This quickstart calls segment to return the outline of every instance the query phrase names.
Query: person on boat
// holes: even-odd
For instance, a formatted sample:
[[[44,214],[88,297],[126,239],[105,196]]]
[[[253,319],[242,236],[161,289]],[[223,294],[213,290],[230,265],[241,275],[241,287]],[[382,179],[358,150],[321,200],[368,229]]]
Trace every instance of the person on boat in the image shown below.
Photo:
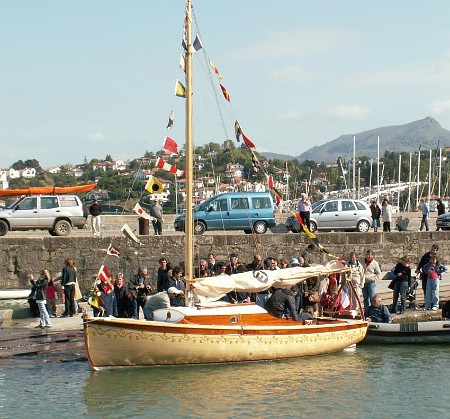
[[[52,318],[56,317],[56,301],[58,297],[58,290],[54,283],[52,279],[50,279],[48,283],[47,289],[46,291],[47,311],[49,312],[50,318]]]
[[[68,316],[73,317],[75,313],[75,284],[77,280],[77,272],[74,261],[69,258],[65,260],[65,264],[62,270],[61,277],[61,285],[64,291],[64,296],[65,310],[62,317],[66,317]]]
[[[364,309],[366,317],[371,302],[373,299],[376,292],[376,283],[381,277],[381,270],[378,262],[374,258],[374,253],[372,250],[368,250],[367,249],[363,267],[364,269],[364,285],[363,289]]]
[[[172,305],[175,306],[185,306],[185,296],[184,296],[186,288],[186,285],[182,277],[183,277],[183,273],[180,267],[177,266],[173,268],[171,276],[174,287],[180,291],[182,291],[182,294],[178,294],[172,301]]]
[[[181,295],[184,292],[174,287],[170,287],[167,291],[163,291],[153,295],[149,297],[144,306],[143,310],[145,319],[148,320],[153,320],[153,312],[158,309],[168,308],[176,304],[176,297]]]
[[[429,225],[428,221],[430,213],[428,205],[423,197],[422,199],[421,197],[418,207],[421,212],[422,212],[422,216],[421,223],[419,231],[423,231],[424,227],[426,231],[429,231]]]
[[[372,218],[372,226],[374,230],[374,232],[377,232],[377,230],[380,226],[380,222],[381,210],[376,200],[372,200],[370,207]]]
[[[432,254],[429,262],[423,267],[423,271],[427,274],[427,281],[425,303],[425,310],[429,310],[436,311],[439,309],[439,282],[442,277],[442,273],[446,271],[446,267],[439,263],[438,258],[436,254]]]
[[[158,262],[159,262],[159,265],[157,273],[157,291],[159,292],[167,290],[169,287],[174,285],[171,280],[169,274],[170,265],[168,261],[165,257],[161,257]]]
[[[302,306],[302,294],[301,290],[303,289],[303,284],[299,282],[296,286],[298,287],[299,291],[295,296],[295,302],[296,312],[299,313]],[[297,257],[292,257],[290,261],[290,267],[303,267],[304,265],[304,260],[302,257],[296,258]]]
[[[208,263],[205,259],[201,259],[199,262],[199,266],[195,267],[194,272],[194,276],[195,278],[199,278],[200,276],[200,272],[206,273],[207,275],[205,276],[213,276],[213,271],[209,270],[208,267]]]
[[[312,206],[311,202],[306,193],[301,193],[301,197],[298,202],[297,205],[297,211],[307,228],[310,229],[310,215],[312,211]]]
[[[102,211],[101,206],[98,200],[96,199],[95,199],[92,204],[89,208],[89,212],[91,216],[91,221],[92,231],[93,235],[100,235],[101,233],[101,217]]]
[[[266,302],[265,307],[268,313],[275,317],[279,318],[283,318],[287,310],[291,319],[297,322],[298,316],[295,307],[295,296],[294,292],[298,292],[298,287],[293,287],[290,289],[275,289],[272,295],[268,298]]]
[[[289,267],[290,265],[289,261],[285,258],[282,258],[279,263],[280,270],[281,269],[285,269]]]
[[[316,245],[315,245],[311,243],[311,244],[308,245],[306,249],[305,248],[301,254],[302,259],[303,258],[305,267],[308,267],[315,263],[314,259],[314,255],[316,252]]]
[[[370,305],[366,315],[366,320],[368,321],[380,323],[391,323],[392,317],[387,307],[381,303],[381,296],[376,294],[375,294],[371,301],[372,304]]]
[[[216,258],[214,253],[209,253],[207,256],[207,266],[208,270],[212,272],[214,276],[215,274],[216,276],[217,265]]]
[[[423,293],[424,297],[424,302],[426,298],[427,274],[423,271],[423,267],[428,263],[430,262],[432,254],[436,254],[438,252],[439,248],[438,244],[434,243],[433,243],[431,247],[430,251],[426,252],[421,258],[417,266],[415,273],[420,275],[419,276],[420,281],[421,279]]]
[[[353,308],[357,309],[359,305],[358,301],[359,301],[362,293],[361,292],[364,286],[364,268],[360,261],[359,262],[358,256],[356,252],[351,252],[349,258],[348,265],[351,269],[350,274],[350,278],[355,292],[351,292],[351,303]]]
[[[410,261],[408,257],[404,256],[396,265],[393,272],[394,278],[393,302],[392,304],[391,313],[397,313],[397,304],[399,295],[400,295],[401,305],[401,309],[399,314],[404,314],[406,309],[406,303],[407,291],[411,284],[411,274]]]
[[[138,273],[131,278],[128,285],[128,291],[130,299],[129,304],[129,316],[135,319],[139,319],[139,309],[144,307],[147,300],[147,296],[152,290],[152,288],[148,281],[148,271],[147,267],[142,267],[138,269]]]
[[[247,264],[246,267],[247,271],[252,271],[263,270],[264,268],[262,256],[259,254],[255,254],[251,263]]]
[[[382,205],[382,211],[383,227],[383,231],[386,232],[390,232],[391,230],[392,214],[392,206],[389,202],[388,198],[386,196],[383,200]]]
[[[124,276],[122,272],[118,272],[116,276],[114,284],[114,292],[116,301],[117,309],[117,316],[115,317],[123,318],[127,317],[128,311],[128,295],[127,288],[124,283]]]
[[[118,312],[117,301],[115,291],[110,288],[106,283],[102,281],[98,281],[97,285],[98,291],[98,305],[99,305],[98,309],[101,317],[118,317]]]
[[[155,235],[162,235],[162,225],[164,221],[163,216],[163,210],[159,200],[154,200],[154,202],[150,210],[150,215],[156,219],[152,222],[154,229]]]
[[[302,308],[304,312],[314,313],[318,312],[319,305],[319,301],[320,297],[319,298],[320,277],[310,277],[303,282],[302,293]]]
[[[238,254],[236,253],[231,253],[229,257],[229,262],[227,266],[226,267],[225,272],[227,275],[231,275],[237,273],[240,266],[240,264],[238,260]]]
[[[35,296],[36,302],[38,306],[40,315],[40,324],[36,327],[41,329],[51,327],[51,323],[49,314],[46,307],[46,292],[49,280],[50,280],[50,275],[48,270],[42,270],[38,278],[35,282],[36,291]]]

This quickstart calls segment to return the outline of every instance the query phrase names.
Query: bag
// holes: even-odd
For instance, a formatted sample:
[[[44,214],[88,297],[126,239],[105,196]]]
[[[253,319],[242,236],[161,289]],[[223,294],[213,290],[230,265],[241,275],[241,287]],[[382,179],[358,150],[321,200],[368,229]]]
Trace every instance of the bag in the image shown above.
[[[317,291],[311,291],[313,292],[308,292],[308,295],[306,297],[308,302],[312,303],[316,303],[319,302],[319,295]]]
[[[395,280],[391,280],[391,281],[388,286],[389,289],[394,290],[394,288]]]

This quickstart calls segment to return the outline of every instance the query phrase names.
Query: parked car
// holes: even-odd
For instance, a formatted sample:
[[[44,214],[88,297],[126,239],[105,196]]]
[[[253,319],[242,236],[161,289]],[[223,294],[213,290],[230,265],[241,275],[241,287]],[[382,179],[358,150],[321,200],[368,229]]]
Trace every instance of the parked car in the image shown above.
[[[0,210],[0,236],[4,236],[9,230],[48,230],[51,236],[65,236],[69,235],[73,228],[83,228],[86,223],[88,212],[86,208],[78,197],[74,195],[40,195],[38,196],[27,196],[21,198],[8,207]]]
[[[450,230],[450,213],[444,213],[446,214],[439,215],[436,220],[436,227],[441,229],[444,230]]]
[[[372,221],[370,208],[365,201],[349,199],[335,199],[331,200],[325,200],[319,203],[312,211],[310,219],[310,231],[314,232],[317,230],[355,230],[361,232],[365,232],[369,231]],[[303,231],[297,220],[294,216],[290,216],[285,223],[287,229],[295,233]]]
[[[198,235],[202,234],[207,230],[242,230],[248,234],[254,232],[257,234],[262,234],[266,233],[267,229],[275,226],[274,204],[270,192],[234,192],[232,193],[225,193],[217,195],[201,203],[194,208],[194,233]],[[181,214],[174,220],[174,226],[176,231],[185,231],[185,214]]]

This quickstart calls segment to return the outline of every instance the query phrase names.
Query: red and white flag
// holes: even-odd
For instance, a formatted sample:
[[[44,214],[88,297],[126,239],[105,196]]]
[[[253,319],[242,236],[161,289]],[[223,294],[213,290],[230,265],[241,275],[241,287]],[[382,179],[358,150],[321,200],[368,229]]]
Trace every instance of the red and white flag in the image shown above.
[[[165,170],[172,173],[177,175],[178,176],[184,176],[185,172],[166,162],[160,157],[159,156],[156,162],[156,167],[159,169]]]
[[[166,136],[162,147],[163,149],[168,151],[172,153],[179,154],[178,147],[177,143],[172,139],[171,138]]]
[[[113,256],[120,257],[120,251],[111,244],[110,244],[107,250],[107,254]]]
[[[150,220],[153,219],[140,205],[139,203],[136,203],[134,207],[133,206],[133,211],[143,218]]]
[[[109,293],[113,291],[114,289],[114,283],[110,273],[106,266],[102,265],[99,271],[98,275],[98,279],[100,279],[103,283],[107,285],[107,289],[106,292]]]

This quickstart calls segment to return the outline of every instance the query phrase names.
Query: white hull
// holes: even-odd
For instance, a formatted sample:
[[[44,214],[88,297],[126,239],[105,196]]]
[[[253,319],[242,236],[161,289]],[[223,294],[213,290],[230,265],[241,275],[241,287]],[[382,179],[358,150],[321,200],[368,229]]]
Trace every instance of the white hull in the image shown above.
[[[17,290],[11,289],[13,290],[0,290],[0,300],[11,299],[24,299],[28,297],[30,293],[30,290],[26,289],[22,290],[18,289]]]
[[[304,325],[300,322],[273,318],[266,314],[268,318],[279,323],[265,326],[249,325],[224,325],[180,324],[111,318],[107,319],[85,319],[85,337],[88,359],[94,369],[106,367],[198,364],[243,362],[285,359],[330,353],[340,351],[362,340],[366,332],[367,323],[362,321],[332,321],[310,325]]]

